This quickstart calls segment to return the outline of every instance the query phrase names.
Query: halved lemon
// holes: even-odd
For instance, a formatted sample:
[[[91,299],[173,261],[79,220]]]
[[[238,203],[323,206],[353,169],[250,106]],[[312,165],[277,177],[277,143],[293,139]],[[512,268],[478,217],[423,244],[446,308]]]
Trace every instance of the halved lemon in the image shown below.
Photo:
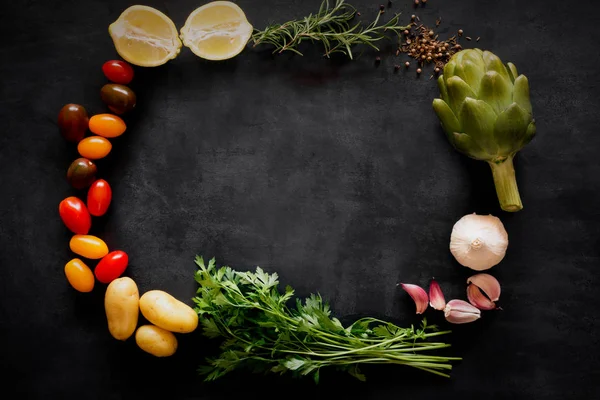
[[[140,66],[149,67],[161,65],[174,58],[179,54],[182,44],[178,36],[177,30],[172,20],[158,10],[151,7],[140,5],[135,5],[128,8],[120,15],[118,19],[109,26],[109,32],[118,53],[122,58],[131,63]]]
[[[250,38],[253,28],[240,7],[230,1],[213,1],[197,9],[191,13],[181,31],[181,38],[185,46],[189,48],[199,57],[210,60],[222,60],[232,58],[241,52]]]

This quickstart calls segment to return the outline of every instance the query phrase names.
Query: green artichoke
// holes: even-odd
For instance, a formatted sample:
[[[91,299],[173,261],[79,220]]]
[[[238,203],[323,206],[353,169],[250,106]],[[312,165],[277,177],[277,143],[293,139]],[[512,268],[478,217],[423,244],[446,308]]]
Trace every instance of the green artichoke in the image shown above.
[[[457,150],[474,159],[486,161],[491,167],[498,197],[502,209],[511,212],[519,211],[523,208],[516,181],[513,160],[516,153],[532,140],[536,130],[529,95],[529,80],[523,75],[518,75],[516,67],[510,62],[505,66],[496,54],[478,49],[470,49],[457,52],[444,67],[443,74],[437,79],[442,98],[433,100],[433,107],[450,142]]]

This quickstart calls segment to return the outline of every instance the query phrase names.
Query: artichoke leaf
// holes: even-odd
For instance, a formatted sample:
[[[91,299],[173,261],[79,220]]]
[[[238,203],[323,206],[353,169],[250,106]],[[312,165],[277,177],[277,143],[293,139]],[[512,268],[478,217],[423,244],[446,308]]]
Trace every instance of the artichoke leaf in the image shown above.
[[[451,142],[453,141],[452,134],[455,132],[460,132],[461,130],[460,124],[457,118],[448,105],[444,100],[440,99],[434,99],[433,104],[433,108],[441,122],[442,126],[448,137]]]
[[[468,97],[474,99],[478,98],[475,93],[467,83],[463,81],[460,77],[456,76],[452,76],[446,80],[446,85],[450,101],[450,106],[454,113],[458,115],[463,104],[465,99]]]
[[[448,92],[447,90],[446,83],[445,83],[443,75],[440,75],[437,81],[440,92],[440,96],[443,101],[447,103],[449,102]]]
[[[472,158],[479,160],[489,160],[490,156],[468,135],[463,133],[456,133],[455,131],[452,135],[453,140],[451,140],[452,145],[454,146],[456,150]]]
[[[528,125],[526,133],[524,139],[522,143],[521,148],[525,146],[527,144],[534,138],[536,131],[536,129],[535,120]]]
[[[509,74],[505,66],[500,59],[500,58],[493,53],[488,51],[483,51],[483,59],[485,64],[486,72],[493,71],[497,72],[499,74],[509,82],[511,81]]]
[[[505,155],[513,153],[521,149],[524,138],[525,139],[528,126],[531,121],[529,113],[522,108],[515,102],[502,113],[497,118],[494,128],[494,136],[499,148],[499,155]]]
[[[526,76],[522,75],[515,78],[513,93],[513,102],[517,103],[520,107],[527,111],[530,114],[532,114],[532,108],[530,100],[529,82]]]
[[[458,116],[463,132],[470,136],[487,154],[494,155],[498,153],[498,147],[494,135],[494,127],[497,117],[491,106],[484,101],[467,97],[464,101]]]
[[[484,74],[484,70],[472,61],[467,60],[462,63],[462,74],[457,74],[472,88],[475,93],[479,93],[480,86],[482,78]]]
[[[484,101],[491,105],[496,114],[499,114],[512,104],[512,84],[500,74],[495,71],[487,71],[482,79],[479,94],[479,99]]]
[[[446,83],[447,85],[449,79],[454,76],[454,70],[456,65],[453,59],[451,59],[444,67],[443,71],[443,75]]]
[[[455,56],[453,56],[453,61],[456,65],[460,65],[462,63],[463,57],[467,52],[468,51],[460,51],[456,53],[455,52]]]
[[[464,75],[464,71],[463,64],[458,62],[456,64],[455,62],[455,67],[452,75],[458,77],[470,86],[468,82],[466,82]]]
[[[485,73],[485,65],[482,54],[481,50],[477,49],[472,49],[468,50],[465,50],[461,52],[465,53],[463,57],[463,62],[467,62],[467,61],[471,62],[476,65],[476,66],[482,70],[482,75],[484,71]]]
[[[509,62],[507,64],[507,68],[512,81],[514,84],[514,82],[518,76],[517,68],[516,67],[513,63]]]

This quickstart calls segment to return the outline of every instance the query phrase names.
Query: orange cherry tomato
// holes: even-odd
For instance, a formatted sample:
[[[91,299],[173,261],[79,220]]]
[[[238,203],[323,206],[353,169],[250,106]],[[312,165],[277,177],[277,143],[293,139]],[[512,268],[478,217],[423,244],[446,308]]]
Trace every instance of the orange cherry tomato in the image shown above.
[[[97,265],[94,271],[97,280],[103,283],[107,284],[121,276],[127,267],[128,263],[128,255],[123,251],[113,251],[106,255]]]
[[[108,254],[108,247],[105,242],[101,239],[95,236],[89,235],[74,235],[70,241],[70,249],[75,253],[83,257],[90,259],[99,259],[103,257]]]
[[[64,271],[68,281],[75,290],[86,293],[93,291],[95,280],[94,275],[89,267],[79,259],[74,258],[65,265]]]
[[[94,133],[101,136],[108,138],[112,138],[117,137],[123,134],[126,129],[126,125],[124,121],[119,117],[115,115],[109,114],[99,114],[91,117],[89,121],[89,129]]]
[[[77,146],[79,154],[87,159],[94,160],[103,158],[109,154],[112,148],[112,145],[109,140],[101,136],[90,136],[80,141]]]
[[[94,216],[101,216],[105,214],[111,202],[112,196],[112,191],[110,186],[107,181],[100,179],[92,184],[88,191],[87,200],[87,205],[89,213]]]
[[[72,196],[66,198],[59,203],[59,214],[66,227],[74,233],[77,234],[84,235],[88,233],[91,227],[91,217],[85,204],[79,198]]]

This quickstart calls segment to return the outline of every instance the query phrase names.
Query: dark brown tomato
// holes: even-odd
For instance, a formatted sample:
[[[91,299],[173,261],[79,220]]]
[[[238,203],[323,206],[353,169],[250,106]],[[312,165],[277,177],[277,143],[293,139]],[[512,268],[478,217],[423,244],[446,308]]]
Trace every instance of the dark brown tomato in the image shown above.
[[[58,117],[58,125],[62,136],[68,141],[77,143],[82,140],[88,128],[88,123],[89,121],[87,112],[83,106],[76,104],[66,104],[60,111]]]
[[[120,115],[124,114],[132,110],[136,104],[136,95],[130,88],[124,85],[116,84],[105,84],[101,90],[101,99],[113,113]]]
[[[67,178],[69,182],[74,188],[79,189],[83,189],[91,185],[96,179],[97,168],[95,164],[91,161],[85,158],[79,158],[72,162],[68,169],[67,174]]]

